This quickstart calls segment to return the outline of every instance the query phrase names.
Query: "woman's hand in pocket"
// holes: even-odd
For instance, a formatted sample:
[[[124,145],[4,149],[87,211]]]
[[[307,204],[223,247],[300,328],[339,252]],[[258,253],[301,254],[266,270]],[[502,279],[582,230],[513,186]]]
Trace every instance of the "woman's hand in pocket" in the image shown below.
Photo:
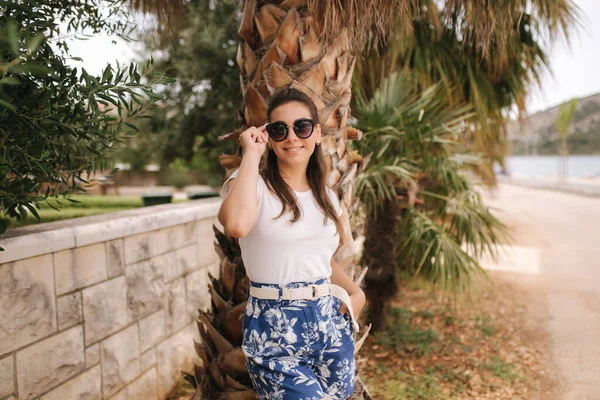
[[[361,310],[363,309],[366,302],[366,297],[364,291],[360,290],[350,295],[350,300],[355,318],[357,318]],[[345,303],[342,302],[339,310],[342,315],[344,315],[348,309]]]

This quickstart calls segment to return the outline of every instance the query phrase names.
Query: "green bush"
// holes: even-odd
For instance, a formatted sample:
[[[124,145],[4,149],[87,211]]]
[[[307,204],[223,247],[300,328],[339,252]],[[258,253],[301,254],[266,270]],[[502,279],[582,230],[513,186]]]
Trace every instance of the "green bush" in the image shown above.
[[[84,69],[74,68],[66,64],[69,56],[66,36],[89,28],[95,33],[119,34],[125,38],[131,29],[125,0],[111,0],[86,2],[30,0],[26,2],[3,2],[0,18],[0,133],[0,235],[8,227],[7,217],[27,219],[28,213],[38,217],[36,205],[50,197],[65,196],[75,190],[75,181],[85,181],[84,177],[98,169],[108,169],[107,155],[124,136],[134,134],[138,129],[134,122],[144,114],[149,104],[162,98],[153,92],[154,84],[174,81],[155,74],[152,59],[140,71],[133,63],[126,68],[106,66],[101,76],[92,76]]]
[[[171,185],[178,189],[181,189],[189,185],[190,181],[188,174],[184,171],[172,171],[170,174],[170,181]]]
[[[181,189],[190,184],[189,173],[189,168],[187,162],[181,158],[177,158],[170,164],[169,169],[169,183],[177,189]]]

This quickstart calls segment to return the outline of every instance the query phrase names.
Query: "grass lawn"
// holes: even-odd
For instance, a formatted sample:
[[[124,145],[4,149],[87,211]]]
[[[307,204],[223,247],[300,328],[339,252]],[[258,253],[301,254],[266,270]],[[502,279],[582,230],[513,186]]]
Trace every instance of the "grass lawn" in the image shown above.
[[[68,198],[75,200],[74,202],[61,198],[52,198],[40,203],[37,210],[40,217],[40,221],[34,215],[29,214],[27,220],[19,220],[15,218],[9,219],[9,229],[27,225],[42,223],[107,213],[120,211],[138,208],[143,206],[142,198],[138,196],[133,197],[88,195],[75,195]],[[51,205],[59,209],[57,210],[53,209]]]
[[[142,207],[143,203],[141,197],[137,196],[133,196],[129,197],[109,195],[104,196],[98,195],[76,195],[68,197],[76,202],[58,198],[47,199],[49,203],[59,208],[63,207],[68,208],[118,208],[125,209]],[[46,202],[42,202],[39,206],[43,209],[52,209]]]

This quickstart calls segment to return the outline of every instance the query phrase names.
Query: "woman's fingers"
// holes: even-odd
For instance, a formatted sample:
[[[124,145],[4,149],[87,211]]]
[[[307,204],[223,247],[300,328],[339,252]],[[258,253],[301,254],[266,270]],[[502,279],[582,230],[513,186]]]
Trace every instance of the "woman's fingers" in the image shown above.
[[[257,127],[252,126],[254,127],[247,128],[248,134],[253,141],[257,143],[261,143],[262,144],[267,143],[268,139],[268,135],[266,132],[266,127],[267,123],[257,128]],[[245,131],[239,136],[241,137],[241,136]],[[241,142],[241,138],[240,139]]]
[[[266,123],[258,128],[255,129],[257,129],[258,137],[258,141],[261,143],[267,143],[268,139],[268,135],[266,132]]]
[[[257,129],[253,132],[255,136],[254,137],[256,142],[261,144],[264,143],[264,137],[262,132],[258,129]]]

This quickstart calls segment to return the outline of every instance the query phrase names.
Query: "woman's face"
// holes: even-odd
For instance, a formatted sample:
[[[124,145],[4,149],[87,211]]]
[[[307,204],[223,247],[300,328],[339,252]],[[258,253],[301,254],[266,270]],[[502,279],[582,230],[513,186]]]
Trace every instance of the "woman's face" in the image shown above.
[[[316,144],[321,142],[321,129],[320,124],[316,125],[312,134],[306,139],[299,138],[295,133],[293,129],[293,124],[297,119],[304,118],[312,119],[309,109],[305,104],[294,101],[282,105],[272,110],[269,120],[269,122],[284,121],[288,126],[288,135],[283,141],[278,142],[269,137],[269,143],[279,160],[287,164],[302,164],[307,165],[308,161],[315,150]],[[292,149],[297,148],[297,150]]]

